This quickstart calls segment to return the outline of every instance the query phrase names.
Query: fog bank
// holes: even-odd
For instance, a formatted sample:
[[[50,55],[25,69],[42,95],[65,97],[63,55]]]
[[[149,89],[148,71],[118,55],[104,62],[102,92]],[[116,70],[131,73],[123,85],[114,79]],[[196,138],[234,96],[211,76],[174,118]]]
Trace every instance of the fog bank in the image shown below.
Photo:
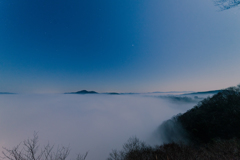
[[[194,106],[194,103],[173,103],[165,98],[156,98],[155,96],[137,95],[86,95],[64,94],[20,94],[6,95],[2,94],[0,97],[0,129],[1,127],[0,142],[1,146],[11,148],[27,138],[31,138],[34,131],[38,132],[40,146],[48,143],[58,145],[70,146],[71,149],[70,158],[75,158],[77,153],[84,153],[90,151],[86,160],[106,159],[112,149],[120,149],[122,146],[130,137],[135,136],[142,140],[152,144],[162,144],[161,138],[153,142],[152,134],[158,127],[164,121],[179,113],[182,113]]]

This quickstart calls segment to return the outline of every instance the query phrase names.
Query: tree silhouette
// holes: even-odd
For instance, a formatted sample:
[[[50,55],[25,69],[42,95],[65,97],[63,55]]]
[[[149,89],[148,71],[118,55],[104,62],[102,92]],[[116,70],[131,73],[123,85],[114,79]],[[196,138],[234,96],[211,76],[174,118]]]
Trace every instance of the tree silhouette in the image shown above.
[[[54,151],[54,145],[47,144],[47,145],[40,149],[39,148],[38,141],[38,137],[36,132],[35,132],[32,139],[28,139],[23,141],[23,143],[16,146],[11,149],[10,149],[3,147],[4,151],[2,152],[3,156],[1,159],[12,160],[67,160],[67,158],[70,152],[70,149],[67,147],[58,147],[56,151]],[[88,152],[87,151],[85,155],[78,154],[76,158],[76,160],[85,160],[87,156]]]
[[[222,10],[227,10],[234,7],[238,6],[240,4],[240,0],[214,0],[215,5],[217,6]]]

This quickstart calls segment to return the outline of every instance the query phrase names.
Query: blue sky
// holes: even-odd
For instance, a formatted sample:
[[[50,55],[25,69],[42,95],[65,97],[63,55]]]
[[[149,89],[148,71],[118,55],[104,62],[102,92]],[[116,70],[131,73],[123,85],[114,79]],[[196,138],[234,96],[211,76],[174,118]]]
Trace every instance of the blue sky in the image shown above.
[[[239,84],[240,80],[239,70],[240,50],[240,23],[239,19],[240,11],[236,8],[220,12],[211,0],[130,0],[87,0],[33,0],[0,0],[0,91],[17,92],[23,93],[28,92],[60,92],[75,91],[84,89],[102,92],[108,91],[125,92],[172,91],[199,91],[219,89]]]

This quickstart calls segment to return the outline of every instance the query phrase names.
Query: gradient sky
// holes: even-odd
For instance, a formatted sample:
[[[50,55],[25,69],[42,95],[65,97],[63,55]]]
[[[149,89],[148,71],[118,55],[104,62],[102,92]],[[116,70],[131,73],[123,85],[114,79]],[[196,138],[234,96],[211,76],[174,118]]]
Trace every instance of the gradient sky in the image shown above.
[[[240,10],[236,8],[220,12],[211,0],[79,0],[0,0],[0,92],[34,92],[38,93],[47,92],[59,92],[76,91],[84,89],[102,92],[112,91],[121,92],[175,91],[199,91],[219,89],[240,84]]]

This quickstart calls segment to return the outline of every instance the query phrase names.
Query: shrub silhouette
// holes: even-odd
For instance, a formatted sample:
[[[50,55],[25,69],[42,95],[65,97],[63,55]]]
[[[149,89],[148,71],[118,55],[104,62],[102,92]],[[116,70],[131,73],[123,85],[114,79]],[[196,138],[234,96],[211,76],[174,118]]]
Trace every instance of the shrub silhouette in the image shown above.
[[[199,147],[184,144],[180,143],[171,143],[153,147],[149,146],[135,138],[135,139],[131,140],[131,138],[127,143],[123,145],[123,149],[121,151],[113,150],[110,154],[108,160],[214,160],[240,160],[240,139],[221,140],[213,141],[211,143],[205,144]],[[127,149],[124,148],[124,146],[134,146],[136,147],[131,147]]]

